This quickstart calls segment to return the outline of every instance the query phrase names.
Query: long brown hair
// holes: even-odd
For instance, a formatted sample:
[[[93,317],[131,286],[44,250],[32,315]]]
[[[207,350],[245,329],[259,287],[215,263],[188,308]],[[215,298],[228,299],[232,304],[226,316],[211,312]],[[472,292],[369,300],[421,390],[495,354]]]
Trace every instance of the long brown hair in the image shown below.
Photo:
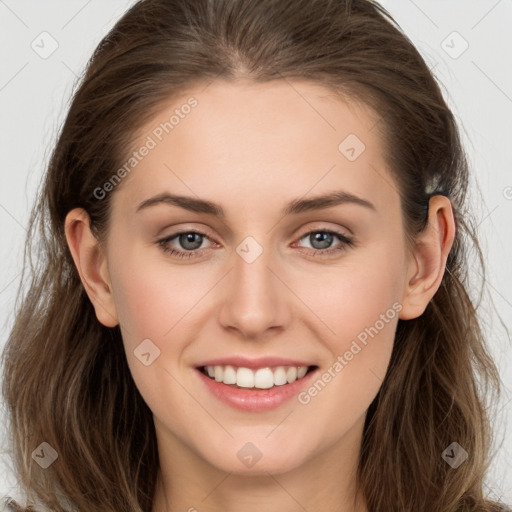
[[[74,93],[68,113],[51,156],[38,199],[30,219],[22,280],[14,325],[4,351],[3,393],[9,411],[11,440],[16,470],[30,500],[58,512],[74,510],[92,512],[151,511],[159,461],[152,415],[133,382],[125,356],[119,327],[109,328],[99,323],[74,265],[64,234],[64,218],[71,209],[81,207],[89,214],[95,235],[103,241],[107,233],[111,193],[100,201],[94,191],[112,177],[128,156],[138,130],[174,95],[198,81],[249,79],[260,82],[288,79],[308,79],[368,105],[379,115],[378,127],[387,148],[386,156],[400,194],[405,232],[411,243],[425,225],[428,198],[437,193],[450,197],[455,215],[457,234],[439,290],[420,318],[398,322],[394,349],[385,381],[367,413],[358,475],[370,512],[492,512],[500,508],[482,495],[492,441],[486,400],[501,388],[498,372],[489,354],[470,291],[468,256],[471,246],[477,253],[484,273],[481,251],[467,201],[468,167],[455,119],[443,98],[440,87],[417,50],[385,9],[371,0],[141,0],[130,8],[98,45]],[[43,470],[30,455],[44,441],[58,452],[58,460]],[[440,455],[456,441],[470,456],[455,470]]]

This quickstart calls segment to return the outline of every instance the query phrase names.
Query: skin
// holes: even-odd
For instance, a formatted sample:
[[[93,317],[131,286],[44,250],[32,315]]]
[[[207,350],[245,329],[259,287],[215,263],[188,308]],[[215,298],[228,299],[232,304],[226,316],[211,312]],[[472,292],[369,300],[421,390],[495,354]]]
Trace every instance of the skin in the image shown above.
[[[439,287],[456,231],[450,200],[435,195],[429,203],[429,220],[413,251],[407,249],[397,188],[384,160],[384,147],[375,126],[379,118],[362,104],[342,100],[327,89],[311,83],[279,81],[261,84],[240,80],[199,86],[170,101],[139,133],[139,148],[150,133],[193,95],[199,103],[125,178],[112,195],[112,215],[108,239],[103,246],[90,233],[88,215],[79,208],[68,213],[65,226],[68,243],[80,276],[100,322],[109,327],[120,324],[130,369],[137,387],[153,413],[161,462],[153,512],[197,510],[201,512],[307,511],[367,512],[365,500],[353,490],[366,412],[382,383],[391,355],[397,322],[420,316]],[[207,359],[232,355],[298,357],[326,372],[366,327],[371,326],[396,303],[401,309],[308,404],[301,404],[295,397],[273,411],[244,413],[218,401],[202,386],[194,366]],[[376,211],[349,203],[288,216],[280,214],[284,205],[295,198],[308,198],[341,189],[372,202]],[[164,191],[215,201],[226,211],[225,220],[162,203],[136,212],[139,203]],[[165,254],[157,241],[180,229],[202,232],[203,255],[187,259]],[[335,229],[352,239],[355,245],[323,257],[320,253],[344,243],[334,235],[329,247],[306,234]],[[337,147],[350,134],[355,134],[367,146],[356,160],[350,162]],[[160,356],[149,366],[142,365],[133,351],[147,337],[160,349]],[[248,235],[254,238],[264,250],[254,262],[248,264],[235,250]],[[241,463],[236,453],[249,441],[261,451],[261,459],[250,468]],[[176,238],[166,244],[183,253],[189,248]]]

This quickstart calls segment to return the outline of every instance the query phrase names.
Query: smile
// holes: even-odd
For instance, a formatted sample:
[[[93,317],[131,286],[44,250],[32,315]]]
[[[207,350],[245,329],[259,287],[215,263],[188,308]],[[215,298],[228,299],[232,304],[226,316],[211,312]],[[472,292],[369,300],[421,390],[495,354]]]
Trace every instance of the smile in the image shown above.
[[[255,370],[244,367],[237,367],[229,365],[202,366],[203,373],[216,381],[239,388],[248,388],[269,389],[275,386],[280,386],[292,383],[304,377],[308,371],[314,367],[298,366],[278,366],[273,368],[269,367],[261,368]]]
[[[319,372],[319,366],[283,366],[256,368],[252,369],[245,367],[237,367],[230,365],[208,365],[196,368],[197,374],[209,393],[226,404],[239,410],[255,412],[276,408],[296,396],[314,380]]]

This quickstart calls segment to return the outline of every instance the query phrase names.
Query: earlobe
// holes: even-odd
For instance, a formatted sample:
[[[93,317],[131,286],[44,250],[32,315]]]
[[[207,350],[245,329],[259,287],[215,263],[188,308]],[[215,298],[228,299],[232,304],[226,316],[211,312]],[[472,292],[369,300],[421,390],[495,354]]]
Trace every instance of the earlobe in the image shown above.
[[[417,237],[414,252],[411,256],[408,269],[407,280],[402,303],[402,308],[399,319],[406,320],[416,318],[422,315],[428,304],[439,288],[446,268],[446,262],[455,238],[456,228],[452,207],[449,198],[441,195],[430,197],[427,223],[424,229]]]
[[[89,216],[86,211],[80,208],[76,208],[68,213],[65,220],[65,232],[68,245],[76,267],[85,290],[95,310],[99,322],[108,327],[115,327],[119,323],[114,301],[108,268],[106,255],[101,245],[91,232]]]

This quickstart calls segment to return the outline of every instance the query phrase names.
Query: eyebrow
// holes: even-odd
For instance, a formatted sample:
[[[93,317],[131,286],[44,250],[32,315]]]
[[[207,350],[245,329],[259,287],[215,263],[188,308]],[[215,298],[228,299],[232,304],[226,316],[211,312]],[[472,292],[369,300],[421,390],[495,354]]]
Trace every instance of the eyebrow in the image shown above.
[[[377,212],[376,208],[373,203],[348,192],[341,190],[307,199],[298,198],[288,203],[280,213],[284,216],[292,215],[305,212],[323,209],[344,204],[355,204]],[[187,196],[176,195],[168,193],[163,193],[140,202],[135,212],[160,204],[167,204],[183,208],[192,212],[209,214],[224,219],[226,217],[225,212],[221,206],[211,201]]]

